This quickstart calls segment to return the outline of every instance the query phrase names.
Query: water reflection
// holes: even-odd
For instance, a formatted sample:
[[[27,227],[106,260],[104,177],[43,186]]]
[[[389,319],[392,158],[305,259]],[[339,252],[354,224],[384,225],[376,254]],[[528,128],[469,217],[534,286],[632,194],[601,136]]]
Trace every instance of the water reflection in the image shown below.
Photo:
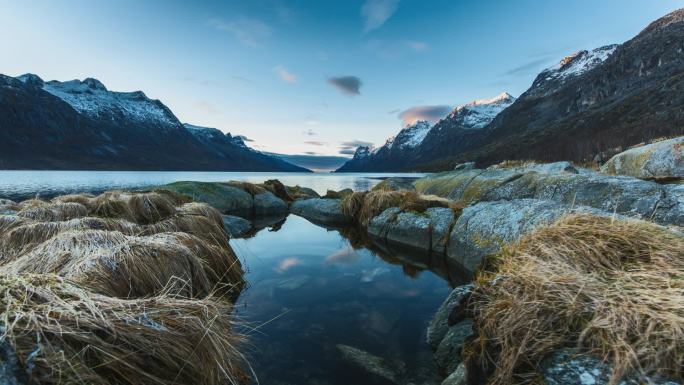
[[[356,190],[369,190],[383,178],[395,176],[417,177],[424,174],[355,173],[343,174],[319,173],[282,173],[248,172],[172,172],[150,171],[0,171],[0,198],[23,199],[38,195],[47,198],[58,195],[79,192],[91,192],[95,193],[113,189],[144,188],[179,181],[205,181],[210,182],[236,180],[258,183],[271,179],[278,179],[286,185],[298,185],[312,188],[322,195],[328,189],[338,190],[349,188]]]
[[[431,257],[396,251],[375,246],[357,229],[324,229],[292,214],[281,225],[279,231],[269,228],[248,239],[231,240],[233,247],[245,264],[250,287],[240,299],[237,311],[255,330],[250,332],[254,349],[251,355],[254,368],[262,384],[329,384],[377,384],[388,383],[383,378],[369,373],[343,353],[346,346],[382,358],[386,367],[402,379],[401,383],[438,384],[432,354],[425,340],[425,330],[429,319],[450,290],[449,279],[455,285],[457,274],[435,264]]]

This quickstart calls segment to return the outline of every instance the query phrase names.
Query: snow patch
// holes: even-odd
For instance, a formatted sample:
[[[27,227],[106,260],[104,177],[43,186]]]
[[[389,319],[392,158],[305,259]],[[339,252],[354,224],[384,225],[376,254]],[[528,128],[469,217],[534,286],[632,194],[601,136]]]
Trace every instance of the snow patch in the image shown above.
[[[564,79],[580,75],[596,67],[601,64],[611,56],[619,45],[615,44],[601,47],[590,51],[584,50],[575,53],[566,57],[554,66],[542,72],[545,80],[549,81],[559,79]]]
[[[478,129],[486,127],[502,111],[515,102],[516,98],[505,92],[504,92],[492,98],[475,100],[469,103],[456,107],[448,118],[457,120],[463,128]]]

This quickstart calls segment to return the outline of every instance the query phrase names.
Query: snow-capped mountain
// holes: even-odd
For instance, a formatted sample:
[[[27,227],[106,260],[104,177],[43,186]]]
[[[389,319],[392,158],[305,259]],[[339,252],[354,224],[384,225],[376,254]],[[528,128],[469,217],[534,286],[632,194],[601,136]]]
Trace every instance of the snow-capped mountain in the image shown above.
[[[98,80],[92,78],[64,82],[54,81],[45,82],[35,74],[26,74],[15,78],[0,74],[0,168],[8,169],[153,170],[280,171],[308,171],[277,158],[253,150],[246,146],[242,138],[224,134],[220,130],[184,126],[162,102],[148,98],[142,91],[128,92],[111,92]]]
[[[127,92],[119,92],[109,91],[98,79],[88,78],[84,80],[73,80],[64,82],[54,81],[45,82],[34,74],[26,74],[16,78],[21,81],[30,83],[39,86],[44,90],[68,103],[78,112],[94,119],[127,119],[137,122],[154,123],[159,126],[170,129],[177,129],[179,122],[170,110],[159,101],[150,99],[141,91]]]
[[[358,148],[353,158],[337,171],[378,171],[386,167],[398,167],[410,167],[414,160],[421,157],[422,148],[427,147],[431,153],[435,142],[437,146],[460,141],[459,137],[467,136],[485,127],[502,111],[515,102],[516,98],[505,92],[492,98],[475,100],[466,104],[457,106],[451,113],[434,125],[426,121],[419,121],[405,127],[395,136],[389,138],[383,146],[373,149],[362,147]]]
[[[537,77],[528,91],[528,95],[535,94],[549,93],[553,92],[563,85],[567,80],[581,75],[601,65],[615,52],[619,45],[614,44],[601,47],[591,50],[582,50],[565,57],[555,65],[541,72]]]
[[[502,111],[513,103],[517,99],[505,91],[504,92],[492,98],[475,100],[469,103],[456,107],[446,119],[451,120],[466,129],[480,129],[486,127]]]

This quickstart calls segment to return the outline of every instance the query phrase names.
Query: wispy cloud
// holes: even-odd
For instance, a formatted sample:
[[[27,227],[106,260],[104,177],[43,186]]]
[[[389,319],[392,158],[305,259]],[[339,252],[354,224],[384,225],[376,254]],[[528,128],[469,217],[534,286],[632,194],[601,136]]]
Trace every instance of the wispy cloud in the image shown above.
[[[547,57],[538,58],[527,62],[511,69],[505,72],[502,76],[511,76],[526,75],[530,74],[537,73],[547,64],[552,60],[550,56],[545,56]]]
[[[208,25],[216,30],[230,33],[239,41],[245,45],[254,47],[261,46],[266,39],[270,36],[272,32],[270,27],[262,21],[244,16],[241,16],[234,19],[228,20],[220,18],[216,18],[209,20]]]
[[[327,142],[319,141],[306,141],[303,143],[310,145],[319,146],[323,146],[327,145]]]
[[[232,78],[232,79],[247,83],[251,83],[254,82],[250,79],[242,76],[234,75],[230,77]]]
[[[340,143],[338,153],[344,155],[353,155],[358,147],[372,147],[373,143],[365,141],[359,140],[353,140]]]
[[[314,136],[318,135],[317,132],[312,129],[308,129],[304,131],[303,134],[307,136]]]
[[[310,155],[314,156],[319,154],[319,153],[311,151],[305,151],[304,154],[306,155]]]
[[[293,83],[297,82],[297,76],[288,71],[284,66],[278,65],[273,69],[274,71],[278,76],[281,80],[287,83]]]
[[[355,96],[360,95],[360,90],[362,83],[361,79],[355,76],[341,76],[339,77],[332,77],[327,80],[329,84],[333,86],[343,93],[350,96]]]
[[[402,120],[404,124],[412,124],[419,120],[426,120],[430,122],[435,122],[445,117],[454,108],[447,105],[429,105],[427,106],[418,106],[412,107],[403,111],[398,114],[398,117]]]
[[[299,258],[295,257],[288,257],[280,261],[278,265],[274,270],[279,273],[283,273],[292,268],[302,264],[302,262]]]
[[[382,26],[395,12],[399,4],[399,0],[366,0],[361,9],[361,15],[364,21],[364,32],[369,32]]]

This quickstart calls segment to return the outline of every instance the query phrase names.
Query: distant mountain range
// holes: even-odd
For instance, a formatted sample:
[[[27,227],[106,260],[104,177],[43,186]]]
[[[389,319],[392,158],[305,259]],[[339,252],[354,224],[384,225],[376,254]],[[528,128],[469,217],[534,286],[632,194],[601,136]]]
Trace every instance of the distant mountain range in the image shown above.
[[[659,137],[684,135],[684,10],[678,10],[652,23],[634,38],[620,45],[611,45],[588,51],[580,51],[565,58],[556,65],[540,73],[530,88],[517,99],[505,93],[492,99],[476,101],[459,107],[433,126],[422,122],[406,127],[379,148],[358,147],[354,157],[337,171],[341,172],[364,171],[427,171],[446,170],[461,162],[474,161],[483,166],[507,160],[526,159],[543,161],[570,160],[580,162],[601,160],[618,149]]]
[[[53,81],[46,82],[36,75],[27,74],[15,78],[0,74],[0,169],[130,170],[196,170],[219,171],[310,171],[276,157],[248,148],[240,137],[234,137],[217,129],[184,124],[160,101],[150,99],[142,92],[110,92],[100,81],[90,78],[65,82]]]
[[[333,172],[347,162],[351,158],[338,156],[314,155],[293,155],[264,152],[265,154],[274,156],[295,165],[317,172]]]

